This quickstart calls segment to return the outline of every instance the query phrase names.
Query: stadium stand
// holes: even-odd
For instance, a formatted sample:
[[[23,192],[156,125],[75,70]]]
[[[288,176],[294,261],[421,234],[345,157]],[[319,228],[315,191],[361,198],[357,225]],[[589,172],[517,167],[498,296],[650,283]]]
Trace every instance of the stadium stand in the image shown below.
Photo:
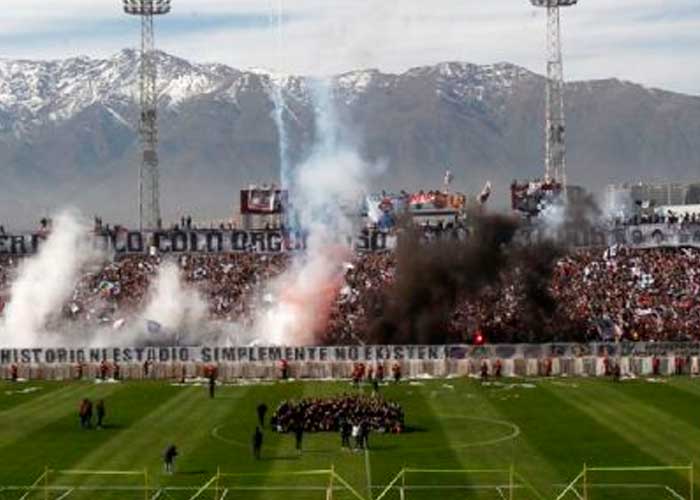
[[[485,288],[479,298],[459,301],[446,325],[455,341],[471,341],[477,331],[489,342],[522,342],[610,340],[616,336],[629,340],[697,340],[700,329],[700,250],[687,248],[662,248],[638,250],[619,248],[614,251],[598,249],[576,251],[557,260],[548,288],[554,302],[552,309],[535,323],[529,317],[524,276],[516,269],[501,276],[500,281]],[[270,280],[279,275],[290,265],[291,257],[287,255],[238,254],[186,255],[177,258],[184,280],[197,289],[207,301],[211,319],[251,324],[265,302],[253,300]],[[66,319],[94,324],[110,324],[143,307],[148,288],[163,261],[160,256],[126,256],[85,273],[75,287],[72,299],[64,307],[62,313]],[[347,266],[346,283],[334,303],[324,341],[330,344],[354,343],[366,337],[373,313],[397,273],[395,254],[387,253],[356,254]],[[0,260],[0,312],[9,299],[10,287],[20,259],[4,256]]]

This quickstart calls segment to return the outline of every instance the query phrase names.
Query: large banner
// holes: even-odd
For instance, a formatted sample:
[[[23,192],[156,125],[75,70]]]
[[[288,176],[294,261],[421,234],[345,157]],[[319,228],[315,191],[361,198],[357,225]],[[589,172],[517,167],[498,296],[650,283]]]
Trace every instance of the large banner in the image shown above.
[[[591,343],[558,343],[536,344],[492,344],[477,346],[449,346],[449,357],[453,359],[472,358],[476,357],[510,359],[540,359],[552,357],[574,358],[588,356],[606,357],[625,356],[643,357],[660,356],[700,356],[700,342],[593,342]]]
[[[276,230],[202,230],[132,231],[123,230],[118,232],[93,234],[89,235],[95,248],[119,255],[158,253],[163,254],[207,253],[250,253],[273,254],[303,251],[306,247],[306,237],[305,233]],[[0,235],[0,255],[22,256],[36,253],[47,236],[38,234],[22,234],[20,235]],[[357,252],[384,251],[395,247],[395,237],[380,231],[364,231],[355,238],[348,238],[348,244]]]
[[[451,356],[450,346],[331,346],[285,347],[278,346],[232,347],[200,346],[196,347],[123,347],[101,348],[40,348],[12,349],[0,348],[0,365],[25,364],[97,363],[104,361],[131,363],[155,362],[238,363],[287,361],[292,362],[373,362],[387,360],[405,361],[416,360],[445,360]]]
[[[639,357],[660,356],[679,356],[684,357],[700,355],[700,342],[644,342],[630,343],[550,344],[443,345],[343,346],[283,347],[279,346],[229,347],[206,346],[188,347],[122,347],[100,348],[34,348],[18,349],[0,348],[0,365],[98,363],[104,361],[120,363],[142,363],[146,362],[171,363],[193,362],[198,363],[267,363],[285,360],[291,362],[358,362],[371,363],[387,361],[445,361],[465,359],[521,359],[574,358],[588,356],[604,357],[625,356]]]
[[[519,232],[519,239],[524,243],[535,243],[553,240],[567,247],[609,247],[615,245],[620,245],[632,248],[687,247],[700,248],[700,224],[675,225],[659,224],[645,224],[641,225],[618,226],[610,229],[593,227],[587,228],[566,228],[555,231],[542,227],[535,226],[522,228]]]
[[[306,249],[306,237],[303,233],[278,230],[212,230],[122,231],[91,235],[95,247],[119,255],[157,253],[226,253],[239,252],[262,253],[283,253],[300,251]],[[680,227],[661,224],[623,226],[608,230],[594,228],[584,229],[567,229],[553,232],[539,227],[525,227],[520,230],[517,239],[525,245],[551,240],[568,247],[595,247],[606,248],[617,244],[633,248],[684,247],[700,248],[700,224],[693,224]],[[365,230],[355,237],[348,237],[348,245],[358,252],[378,252],[391,250],[396,247],[397,237],[389,231]],[[0,255],[29,255],[35,253],[45,239],[45,234],[28,234],[12,235],[2,234],[0,238]],[[445,231],[444,237],[453,238],[454,234]],[[468,235],[468,231],[463,231],[464,238]]]

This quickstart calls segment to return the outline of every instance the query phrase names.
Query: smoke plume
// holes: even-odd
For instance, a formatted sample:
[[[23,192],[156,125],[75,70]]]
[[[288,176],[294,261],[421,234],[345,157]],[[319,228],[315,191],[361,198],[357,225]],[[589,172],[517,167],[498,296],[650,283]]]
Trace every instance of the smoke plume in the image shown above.
[[[343,284],[344,270],[343,263],[350,259],[352,250],[348,245],[348,238],[357,231],[351,213],[366,190],[366,183],[372,169],[358,155],[350,144],[342,138],[342,131],[336,116],[331,83],[322,80],[310,82],[316,106],[316,142],[308,159],[296,167],[290,188],[293,207],[298,225],[306,235],[307,251],[293,262],[291,268],[273,283],[271,289],[277,303],[265,313],[258,326],[261,338],[276,344],[301,345],[317,342],[327,327],[331,308]]]
[[[58,215],[54,220],[52,230],[37,255],[23,261],[18,272],[18,277],[11,286],[11,299],[6,309],[4,322],[0,327],[0,339],[4,345],[14,347],[27,347],[39,345],[52,345],[62,340],[49,326],[53,319],[59,315],[63,305],[71,295],[79,275],[80,270],[90,263],[101,259],[105,256],[94,249],[88,238],[89,228],[81,223],[77,214],[67,211]]]
[[[453,239],[443,239],[430,243],[422,242],[417,232],[409,227],[399,240],[396,256],[397,261],[396,278],[394,285],[386,295],[378,317],[374,319],[370,334],[372,342],[385,344],[400,343],[440,343],[448,341],[447,322],[459,298],[464,295],[475,296],[485,285],[497,281],[499,274],[506,266],[508,258],[504,247],[513,240],[517,226],[516,221],[502,217],[489,217],[480,219],[475,235],[464,241]]]
[[[429,243],[423,242],[416,231],[409,227],[399,240],[396,256],[397,262],[395,283],[380,300],[371,314],[369,337],[371,342],[383,344],[437,344],[464,340],[464,332],[450,332],[449,323],[450,317],[458,303],[463,300],[476,299],[487,286],[500,287],[503,276],[507,273],[516,271],[523,276],[525,321],[529,321],[535,328],[537,322],[545,321],[555,313],[556,305],[549,289],[555,260],[561,255],[559,249],[552,243],[526,247],[516,244],[515,237],[520,224],[516,219],[500,216],[481,216],[476,220],[472,236],[465,240],[448,238]]]
[[[183,284],[178,266],[173,262],[166,262],[160,266],[156,279],[151,285],[149,291],[149,301],[143,313],[144,319],[157,322],[166,332],[187,332],[202,324],[207,318],[207,305],[195,289],[187,287]]]

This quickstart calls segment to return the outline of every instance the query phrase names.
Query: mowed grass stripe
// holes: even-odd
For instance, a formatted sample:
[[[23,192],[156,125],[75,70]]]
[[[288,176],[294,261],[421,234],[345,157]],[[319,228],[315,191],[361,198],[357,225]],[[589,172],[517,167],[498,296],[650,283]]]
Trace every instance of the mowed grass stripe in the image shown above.
[[[620,453],[615,448],[616,443],[603,443],[602,448],[607,454],[586,461],[589,466],[621,467],[688,465],[686,458],[696,453],[693,449],[697,447],[688,443],[697,440],[698,431],[689,427],[666,412],[660,412],[649,404],[649,398],[654,396],[645,391],[636,398],[631,396],[634,392],[627,392],[636,384],[647,384],[642,381],[619,384],[604,380],[580,381],[581,392],[576,392],[569,396],[570,401],[626,441],[634,444],[639,452]],[[598,472],[589,476],[589,481],[594,482],[631,483],[635,484],[646,483],[666,485],[685,498],[689,496],[687,472],[617,472]],[[668,433],[668,428],[674,428],[673,434]],[[655,495],[664,495],[659,491],[655,491]],[[620,495],[619,489],[614,494]]]
[[[21,395],[5,396],[9,399],[13,400],[13,404],[7,406],[0,411],[0,416],[4,419],[10,419],[14,418],[21,419],[27,416],[32,416],[38,411],[49,407],[51,402],[64,399],[68,397],[76,398],[80,398],[80,392],[86,390],[93,385],[84,383],[82,384],[71,384],[62,386],[51,384],[44,386],[42,385],[40,390],[30,395]]]
[[[187,472],[198,463],[207,463],[216,464],[209,472],[214,475],[217,465],[224,472],[257,472],[261,463],[254,460],[252,453],[252,435],[257,423],[256,406],[268,396],[270,387],[252,386],[226,387],[218,389],[214,400],[206,399],[202,406],[203,414],[194,416],[199,419],[197,432],[202,437],[190,447],[180,464],[182,472]],[[264,451],[269,455],[270,449]],[[270,433],[264,430],[266,436]]]
[[[697,410],[700,405],[700,379],[684,377],[670,379],[667,384],[658,384],[664,386],[665,391],[661,392],[658,398],[655,398],[652,403],[661,405],[667,410],[672,410],[675,418],[681,418],[693,426],[700,425],[700,416]],[[664,393],[668,391],[668,396]]]
[[[368,495],[365,465],[365,456],[361,453],[353,453],[341,449],[340,436],[334,433],[304,433],[302,454],[298,455],[295,449],[295,438],[293,434],[278,434],[268,427],[265,430],[265,444],[263,448],[263,460],[259,462],[239,457],[236,472],[249,470],[268,475],[267,477],[244,480],[227,480],[227,484],[243,484],[279,487],[306,487],[323,488],[328,484],[329,476],[321,475],[296,477],[284,474],[292,472],[315,470],[325,470],[333,468],[361,494]],[[283,400],[333,396],[356,391],[346,382],[308,383],[294,382],[292,383],[281,383],[257,390],[251,397],[249,411],[240,418],[249,441],[256,424],[255,407],[264,400],[272,412]],[[321,498],[325,493],[317,491],[290,490],[284,492],[284,497],[289,500],[313,498]],[[244,494],[245,499],[278,499],[280,493],[273,491],[251,491]],[[347,492],[337,491],[335,497],[342,500],[352,498]],[[377,437],[373,435],[370,439],[371,443],[376,441]],[[376,455],[372,452],[372,462],[374,465]],[[230,428],[226,431],[235,436]],[[383,446],[375,443],[374,448]],[[398,472],[398,468],[391,473]]]
[[[640,463],[647,463],[651,457],[640,450],[635,441],[627,439],[591,415],[583,408],[573,403],[569,395],[581,390],[579,383],[564,387],[555,386],[545,380],[533,381],[524,381],[537,387],[533,389],[514,389],[510,391],[511,397],[505,399],[495,398],[493,402],[505,419],[515,423],[521,428],[521,440],[527,440],[528,448],[516,450],[516,468],[524,476],[541,492],[550,495],[559,491],[552,485],[566,483],[575,477],[581,470],[583,462],[596,463],[608,457],[627,456]],[[534,462],[525,454],[530,449],[536,450],[539,461]],[[541,460],[547,464],[543,469]]]
[[[503,386],[483,386],[477,381],[465,379],[382,386],[381,393],[404,406],[410,431],[400,436],[370,434],[372,485],[386,484],[403,466],[443,469],[507,467],[514,460],[517,470],[551,498],[551,482],[564,483],[573,479],[586,461],[589,465],[642,465],[675,462],[674,458],[700,456],[700,431],[695,429],[693,411],[700,399],[700,392],[694,381],[680,378],[657,384],[639,381],[616,384],[608,380],[576,379],[502,380]],[[295,455],[293,434],[279,435],[266,428],[262,462],[254,461],[250,450],[251,436],[256,424],[256,406],[264,400],[272,412],[282,399],[335,395],[356,391],[346,382],[296,382],[218,388],[216,400],[209,400],[206,387],[175,387],[166,382],[144,382],[107,385],[70,382],[54,391],[59,398],[36,405],[34,399],[5,412],[26,415],[27,422],[15,420],[24,437],[0,449],[0,484],[30,484],[47,464],[55,468],[149,469],[155,484],[196,488],[213,476],[219,464],[225,472],[254,472],[264,475],[246,484],[272,487],[310,485],[319,486],[319,478],[294,479],[278,477],[277,473],[333,467],[364,495],[368,494],[364,455],[341,451],[338,434],[306,434],[302,457]],[[434,489],[407,494],[407,499],[496,498],[496,491],[439,490],[438,485],[448,483],[476,486],[486,478],[428,475],[412,479],[414,483],[433,484]],[[84,396],[106,399],[110,428],[102,431],[78,429],[77,403]],[[303,500],[322,497],[323,492],[258,491],[243,492],[231,490],[226,498]],[[162,450],[171,441],[181,449],[176,476],[161,477]],[[101,485],[135,485],[134,478],[70,478],[71,484]],[[493,420],[513,422],[522,431],[516,440],[505,440],[477,446],[464,446],[475,441],[488,441],[508,434],[510,429],[493,424]],[[673,480],[668,475],[610,476],[612,480]],[[185,492],[168,492],[173,499],[188,498]],[[224,440],[214,438],[210,432],[219,426]],[[1,425],[0,434],[14,435],[14,430]],[[520,489],[515,498],[533,498]],[[104,492],[99,499],[119,498]],[[638,491],[615,497],[628,499]],[[36,418],[43,419],[44,425],[36,428]],[[75,492],[76,500],[82,500],[83,493]],[[338,492],[338,500],[351,498]]]
[[[531,434],[533,429],[537,430],[541,423],[540,415],[533,417],[531,404],[538,408],[549,408],[555,400],[553,396],[539,388],[532,389],[520,387],[514,388],[507,381],[504,386],[484,385],[476,381],[453,381],[455,389],[451,390],[452,397],[435,399],[433,404],[439,407],[439,415],[457,411],[474,418],[474,420],[465,420],[465,425],[489,427],[488,420],[511,423],[520,431],[517,437],[496,443],[463,448],[457,447],[455,451],[459,457],[466,457],[465,465],[499,468],[508,468],[512,463],[518,472],[536,470],[537,474],[529,474],[528,482],[532,482],[539,491],[548,491],[553,483],[560,482],[570,474],[568,467],[560,467],[561,463],[554,463],[544,454]],[[499,424],[500,431],[505,438],[515,431]],[[524,405],[521,400],[527,399],[528,403]]]
[[[45,466],[55,469],[73,468],[86,455],[101,448],[106,442],[115,439],[135,420],[172,397],[177,393],[154,383],[145,383],[139,386],[115,384],[81,384],[71,386],[72,391],[66,392],[61,399],[51,401],[38,413],[27,418],[20,428],[5,430],[15,438],[10,443],[0,448],[0,479],[2,484],[28,484],[42,473]],[[101,397],[105,400],[107,411],[106,428],[102,430],[86,430],[80,428],[77,412],[79,399],[89,397],[94,401]],[[148,399],[150,406],[138,405],[133,402]],[[128,443],[123,443],[123,447],[129,447]]]
[[[83,457],[74,466],[79,469],[117,470],[130,469],[139,463],[140,469],[147,468],[158,485],[162,463],[162,452],[168,444],[172,443],[179,447],[181,455],[180,466],[186,462],[188,452],[197,446],[199,440],[208,435],[209,428],[203,417],[212,410],[208,403],[205,389],[195,387],[179,388],[176,396],[160,404],[155,405],[149,401],[142,403],[151,409],[139,418],[131,421],[126,429]],[[201,471],[202,476],[212,471]]]
[[[51,393],[65,388],[66,387],[58,383],[34,382],[29,383],[21,382],[16,383],[0,381],[0,418],[6,411],[15,410],[24,405],[29,405],[32,401],[50,394]],[[23,390],[39,389],[28,393],[22,393]]]
[[[638,420],[639,424],[648,429],[654,429],[653,434],[658,436],[660,441],[664,442],[666,452],[677,457],[678,463],[687,463],[697,460],[700,455],[700,420],[697,410],[700,406],[700,393],[679,388],[687,387],[694,383],[688,378],[683,380],[675,380],[665,384],[638,382],[627,384],[624,388],[617,384],[612,386],[619,396],[621,404],[625,405],[631,399],[635,399],[645,406],[646,410]],[[682,442],[685,448],[681,451],[678,445]]]
[[[294,449],[294,439],[292,434],[278,434],[269,426],[269,419],[282,401],[299,399],[303,397],[305,384],[296,382],[279,382],[274,384],[250,387],[244,400],[242,400],[233,417],[225,422],[222,431],[223,436],[236,444],[225,444],[229,451],[230,459],[221,464],[223,473],[252,473],[260,476],[243,478],[227,477],[222,480],[222,487],[249,487],[254,488],[277,487],[288,485],[304,485],[304,481],[314,481],[306,477],[300,482],[294,478],[274,476],[276,472],[294,470],[305,470],[309,468],[302,458],[297,456]],[[267,491],[261,489],[242,492],[233,490],[229,492],[228,498],[244,498],[248,500],[278,500],[283,495],[284,500],[296,500],[296,498],[312,498],[308,496],[295,497],[288,491]],[[256,410],[259,403],[264,403],[269,407],[263,432],[264,436],[261,461],[255,460],[252,454],[252,435],[258,423]]]
[[[82,383],[80,384],[67,386],[62,389],[56,390],[36,398],[29,402],[4,411],[0,415],[3,424],[0,428],[0,449],[27,438],[34,433],[47,426],[58,419],[71,415],[77,426],[78,420],[78,408],[81,398],[109,397],[119,387],[115,385],[108,386]]]
[[[647,455],[647,463],[630,458],[621,464],[611,463],[609,457],[601,464],[592,465],[646,465],[665,464],[684,465],[690,462],[689,450],[698,448],[690,443],[700,438],[698,430],[677,419],[667,412],[662,412],[646,403],[649,393],[642,397],[633,397],[629,395],[626,388],[616,387],[614,382],[607,381],[581,382],[580,391],[573,391],[565,395],[561,395],[594,419],[637,447]],[[684,450],[677,445],[681,442],[685,443]],[[624,457],[615,458],[624,460]]]
[[[341,439],[339,433],[308,433],[305,437],[305,447],[303,459],[303,467],[311,469],[328,469],[334,466],[338,473],[361,494],[368,496],[368,480],[369,476],[375,483],[379,480],[375,475],[374,470],[367,471],[367,460],[371,466],[380,459],[375,459],[380,452],[373,452],[374,448],[380,446],[377,435],[372,433],[369,438],[370,444],[370,456],[366,458],[363,452],[352,452],[341,448]],[[337,382],[325,382],[321,384],[304,384],[303,396],[309,398],[337,397],[346,394],[371,394],[370,387],[355,388],[349,381],[341,381]],[[290,436],[290,446],[294,438]]]
[[[471,446],[476,442],[504,437],[503,429],[488,422],[493,419],[486,412],[487,404],[477,384],[467,380],[436,381],[426,382],[422,385],[405,385],[404,391],[420,395],[419,403],[422,407],[412,408],[411,400],[407,401],[408,410],[422,417],[416,432],[425,433],[426,439],[415,451],[405,443],[406,466],[421,469],[482,470],[506,470],[510,467],[512,442],[504,441],[491,446]],[[442,498],[499,498],[494,486],[508,484],[508,473],[468,473],[458,472],[446,474],[416,473],[407,475],[407,485],[432,486],[436,489],[429,495],[425,494],[419,498],[433,498],[436,493]],[[446,485],[460,485],[476,489],[464,491],[439,488]],[[504,457],[502,450],[507,450]]]
[[[371,478],[375,487],[388,485],[403,467],[417,469],[462,469],[465,465],[452,446],[455,436],[451,436],[434,403],[443,396],[438,395],[438,382],[421,382],[412,384],[406,383],[396,385],[390,384],[380,390],[388,400],[399,402],[404,410],[406,417],[407,432],[401,435],[373,433],[370,437]],[[475,483],[476,478],[463,475],[437,477],[431,474],[413,473],[406,476],[407,485],[437,486],[445,483],[467,485]],[[443,496],[447,493],[436,488],[435,492]],[[451,399],[452,394],[448,392],[443,395]],[[375,494],[380,492],[375,488]]]

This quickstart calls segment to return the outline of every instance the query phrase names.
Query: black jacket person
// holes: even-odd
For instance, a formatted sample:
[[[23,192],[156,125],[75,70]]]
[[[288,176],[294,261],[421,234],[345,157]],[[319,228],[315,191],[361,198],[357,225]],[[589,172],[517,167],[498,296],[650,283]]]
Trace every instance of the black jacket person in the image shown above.
[[[255,431],[253,435],[253,448],[254,458],[258,461],[261,457],[261,449],[263,442],[263,435],[259,427],[256,427]]]
[[[265,418],[268,408],[265,404],[266,403],[262,403],[257,406],[257,412],[258,420],[260,427],[264,428],[265,424]]]
[[[215,395],[216,379],[215,375],[212,373],[209,377],[209,394],[210,398],[214,398]]]
[[[104,402],[101,398],[97,403],[96,406],[97,424],[97,428],[100,429],[103,427],[103,420],[105,416],[106,411],[105,410],[105,406]]]
[[[298,453],[301,454],[302,452],[302,446],[304,430],[303,423],[298,421],[294,428],[295,442],[295,446]]]
[[[164,460],[164,464],[166,472],[172,474],[174,471],[174,461],[178,454],[177,448],[174,444],[170,444],[166,449],[163,456]]]

